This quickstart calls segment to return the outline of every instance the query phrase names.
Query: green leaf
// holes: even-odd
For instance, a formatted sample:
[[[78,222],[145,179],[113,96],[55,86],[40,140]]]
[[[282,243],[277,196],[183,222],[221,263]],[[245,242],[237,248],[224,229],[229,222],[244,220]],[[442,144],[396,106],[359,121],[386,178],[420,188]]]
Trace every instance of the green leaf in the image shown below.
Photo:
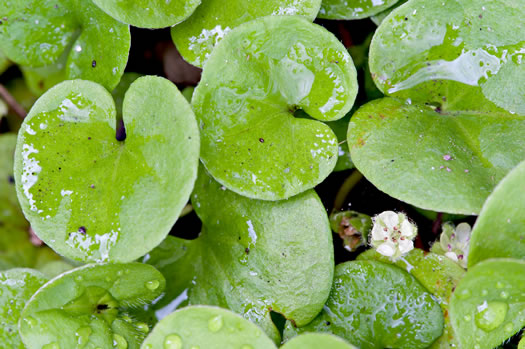
[[[422,208],[440,212],[464,214],[478,214],[484,201],[499,181],[515,166],[525,158],[525,117],[501,113],[436,111],[429,107],[421,105],[412,105],[393,98],[385,98],[370,102],[358,110],[351,119],[348,131],[348,142],[352,158],[358,170],[379,189],[396,198]]]
[[[523,291],[525,287],[525,261],[512,259],[493,259],[480,262],[468,271],[466,275],[459,283],[451,299],[450,310],[451,321],[461,344],[464,348],[487,349],[494,348],[525,326],[525,295]]]
[[[109,15],[121,22],[137,27],[144,28],[162,28],[172,26],[181,22],[189,17],[201,3],[201,0],[178,0],[174,1],[168,0],[93,0],[93,2]]]
[[[17,139],[16,134],[4,134],[0,136],[0,226],[5,225],[21,228],[26,228],[27,224],[19,205],[16,193],[13,170],[13,161]]]
[[[21,65],[36,67],[52,65],[61,61],[61,56],[66,61],[66,79],[81,79],[92,80],[111,90],[116,86],[123,72],[127,62],[130,45],[130,35],[129,26],[122,24],[107,15],[90,1],[76,0],[63,0],[59,2],[52,0],[0,0],[0,12],[3,16],[0,28],[0,48],[8,58]]]
[[[4,54],[0,51],[0,74],[2,74],[11,64],[11,62],[6,58]]]
[[[379,13],[395,5],[400,0],[349,0],[323,0],[318,16],[320,18],[342,20],[350,20],[366,18]]]
[[[393,10],[407,2],[409,0],[398,0],[395,5],[371,17],[371,19],[375,24],[379,26],[382,22]]]
[[[163,348],[167,349],[178,348],[198,348],[215,349],[230,348],[253,349],[267,349],[276,348],[270,339],[256,325],[236,314],[221,308],[206,306],[193,306],[176,311],[160,321],[146,339],[141,347],[143,349]]]
[[[217,43],[222,40],[229,31],[242,24],[261,17],[272,15],[298,15],[313,21],[319,10],[322,0],[252,0],[248,1],[238,0],[231,0],[226,2],[222,0],[205,0],[195,11],[191,17],[171,30],[172,38],[179,51],[185,60],[198,67],[202,68]]]
[[[515,29],[521,26],[525,13],[525,7],[516,5],[515,0],[503,0],[480,4],[478,0],[453,0],[445,2],[439,1],[413,0],[393,11],[389,17],[381,23],[375,34],[370,51],[370,69],[380,90],[387,94],[401,98],[411,98],[414,103],[433,103],[441,106],[442,110],[506,111],[525,115],[525,84],[521,83],[525,80],[525,60],[521,60],[525,49],[525,42],[522,31]]]
[[[375,250],[371,249],[360,254],[356,260],[375,260],[395,265],[411,274],[433,295],[440,305],[443,311],[444,317],[444,327],[442,336],[432,344],[431,349],[456,347],[459,345],[456,338],[448,316],[449,300],[457,284],[465,274],[465,270],[456,263],[446,257],[429,252],[425,252],[420,249],[415,249],[411,251],[405,256],[394,263],[388,258],[378,253]]]
[[[343,244],[344,248],[352,252],[358,248],[367,244],[368,242],[368,234],[372,227],[373,222],[370,216],[353,211],[334,212],[330,216],[330,222],[331,228],[334,233],[338,233],[339,237],[343,240]]]
[[[40,96],[52,87],[65,80],[67,80],[65,65],[65,59],[61,58],[60,63],[39,67],[20,66],[24,79],[31,92],[37,96]]]
[[[112,348],[114,342],[128,344],[119,348],[138,348],[149,329],[148,325],[133,320],[133,310],[151,302],[161,294],[165,286],[165,280],[161,273],[150,266],[138,263],[128,264],[89,264],[61,275],[44,285],[27,303],[22,313],[19,325],[19,330],[24,344],[30,348],[52,347],[63,348],[75,348],[79,345],[90,348]]]
[[[432,297],[414,277],[394,266],[374,261],[351,261],[336,266],[334,283],[330,297],[320,315],[313,321],[305,327],[294,328],[288,321],[284,339],[289,338],[297,333],[310,332],[330,332],[343,338],[362,349],[405,348],[426,348],[442,334],[443,328],[443,317],[440,307]]]
[[[56,251],[69,258],[84,261],[111,261],[126,262],[136,259],[152,249],[165,238],[189,198],[196,177],[199,149],[198,130],[191,108],[173,84],[160,77],[143,77],[133,83],[127,93],[123,105],[126,138],[123,142],[116,139],[115,105],[109,93],[99,85],[86,81],[68,81],[56,86],[39,99],[25,120],[19,135],[15,163],[15,174],[18,196],[25,214],[38,236]]]
[[[470,244],[470,249],[468,262],[469,268],[483,260],[493,258],[510,258],[525,259],[525,247],[524,243],[525,235],[525,162],[522,162],[505,177],[496,187],[485,203],[473,229]]]
[[[271,16],[252,21],[236,28],[216,47],[207,63],[200,83],[194,93],[192,104],[201,127],[202,145],[201,160],[213,177],[231,190],[248,197],[267,200],[280,200],[296,195],[318,184],[328,176],[336,164],[338,151],[337,138],[328,126],[319,121],[332,121],[342,118],[352,107],[357,91],[356,71],[350,56],[338,40],[325,29],[296,16]],[[316,121],[293,117],[293,112],[300,107]]]
[[[305,333],[307,334],[300,335],[293,338],[280,347],[283,349],[317,349],[321,348],[340,349],[353,349],[357,348],[349,344],[340,338],[329,334],[321,333]]]
[[[41,273],[30,269],[11,269],[11,270],[0,272],[0,317],[3,321],[0,321],[0,344],[3,348],[20,349],[26,349],[22,343],[18,331],[18,322],[22,311],[25,305],[30,298],[47,280]]]
[[[354,168],[354,165],[352,161],[346,140],[346,135],[351,115],[349,112],[346,116],[341,119],[331,122],[326,123],[332,130],[336,136],[338,141],[338,157],[334,172],[346,170]]]

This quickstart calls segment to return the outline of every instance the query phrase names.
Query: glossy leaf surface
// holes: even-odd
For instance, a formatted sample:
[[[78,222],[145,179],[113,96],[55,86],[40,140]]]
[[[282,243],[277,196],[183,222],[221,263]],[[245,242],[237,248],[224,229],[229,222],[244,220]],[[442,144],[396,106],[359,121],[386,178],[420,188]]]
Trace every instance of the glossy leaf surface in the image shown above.
[[[409,104],[393,98],[386,98],[373,101],[362,107],[354,114],[348,129],[348,142],[354,164],[369,180],[381,190],[394,197],[419,207],[436,211],[465,214],[478,214],[485,200],[500,180],[515,166],[525,158],[525,117],[503,113],[436,111],[426,106]]]
[[[349,344],[340,338],[329,334],[321,333],[309,333],[300,335],[293,338],[280,347],[283,349],[316,349],[320,348],[341,349],[355,349],[355,347]]]
[[[304,17],[311,21],[317,16],[322,0],[252,0],[248,1],[238,0],[232,0],[225,2],[221,0],[206,0],[197,8],[191,17],[182,23],[172,28],[172,39],[185,60],[198,67],[202,67],[215,47],[225,36],[229,31],[242,24],[258,18],[273,15],[294,15]]]
[[[486,201],[473,229],[470,244],[470,250],[468,263],[470,267],[483,260],[493,258],[515,258],[525,260],[525,162],[522,162],[501,181]]]
[[[204,306],[192,306],[180,310],[171,314],[158,323],[142,345],[141,349],[168,348],[204,348],[215,349],[230,348],[253,349],[267,349],[276,348],[271,339],[267,337],[261,329],[251,322],[230,311],[216,307]]]
[[[126,94],[123,107],[126,140],[120,142],[116,137],[115,105],[110,95],[100,85],[85,81],[69,81],[56,86],[39,99],[25,120],[19,135],[15,166],[18,196],[25,214],[38,236],[59,253],[73,259],[84,261],[131,261],[143,255],[161,242],[168,233],[188,199],[196,177],[199,149],[199,137],[196,123],[190,107],[184,98],[169,81],[156,77],[144,77],[134,82]]]
[[[89,264],[61,275],[44,285],[27,303],[22,313],[19,328],[23,342],[30,348],[70,348],[76,348],[79,344],[86,348],[111,348],[115,343],[124,345],[116,348],[138,348],[149,330],[148,325],[133,320],[133,309],[141,307],[151,302],[161,294],[165,286],[164,276],[151,266],[137,263],[128,264]]]
[[[318,17],[327,19],[348,20],[366,18],[374,15],[386,10],[396,4],[398,0],[323,0]]]
[[[525,83],[525,60],[522,59],[525,51],[525,40],[523,36],[523,19],[525,15],[525,7],[516,5],[515,0],[505,0],[481,3],[475,0],[432,1],[414,0],[395,10],[379,27],[372,42],[370,52],[370,70],[380,90],[392,96],[403,98],[411,98],[413,102],[433,103],[441,106],[442,110],[504,111],[525,115]]]
[[[195,90],[192,103],[201,128],[202,144],[201,160],[214,178],[231,190],[248,197],[267,200],[279,200],[293,196],[313,187],[327,177],[336,164],[338,151],[337,138],[329,127],[319,121],[332,121],[342,118],[351,108],[357,92],[356,70],[348,53],[332,34],[302,18],[291,16],[271,16],[252,21],[236,28],[217,46],[206,65],[201,82]],[[293,112],[299,107],[316,120],[294,118]]]
[[[105,12],[114,18],[124,23],[143,28],[162,28],[175,25],[183,21],[190,16],[197,7],[201,4],[201,0],[121,0],[94,0],[92,1]]]
[[[26,349],[22,343],[18,331],[18,322],[21,313],[26,303],[30,298],[47,280],[41,273],[30,269],[11,269],[11,270],[0,272],[0,344],[3,348],[20,349]]]
[[[451,299],[450,310],[450,317],[456,333],[462,346],[468,348],[490,349],[496,347],[509,338],[525,326],[525,261],[512,259],[491,259],[479,263],[469,269],[466,275],[459,283]]]
[[[392,265],[374,261],[354,261],[341,264],[336,267],[334,283],[331,294],[321,314],[313,321],[305,327],[294,328],[289,322],[285,331],[285,338],[291,338],[295,333],[312,332],[330,332],[343,338],[362,349],[374,348],[378,349],[387,348],[426,348],[431,344],[443,333],[443,316],[439,305],[417,280],[407,273]]]
[[[110,90],[116,86],[123,72],[127,62],[130,45],[130,36],[129,27],[119,22],[107,15],[90,1],[76,0],[63,0],[59,2],[52,0],[0,0],[0,12],[3,16],[0,28],[0,48],[8,58],[19,64],[34,67],[39,67],[55,64],[63,57],[66,61],[65,65],[67,78],[93,80]]]

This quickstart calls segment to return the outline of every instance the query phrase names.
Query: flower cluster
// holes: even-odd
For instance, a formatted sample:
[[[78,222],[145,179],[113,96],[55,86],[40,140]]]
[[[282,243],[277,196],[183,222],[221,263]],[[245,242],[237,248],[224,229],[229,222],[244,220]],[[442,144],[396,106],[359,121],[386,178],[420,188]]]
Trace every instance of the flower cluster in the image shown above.
[[[405,214],[391,211],[385,211],[373,218],[373,224],[371,242],[372,246],[375,247],[377,252],[394,260],[400,258],[414,248],[413,241],[417,234],[417,227],[409,220]]]

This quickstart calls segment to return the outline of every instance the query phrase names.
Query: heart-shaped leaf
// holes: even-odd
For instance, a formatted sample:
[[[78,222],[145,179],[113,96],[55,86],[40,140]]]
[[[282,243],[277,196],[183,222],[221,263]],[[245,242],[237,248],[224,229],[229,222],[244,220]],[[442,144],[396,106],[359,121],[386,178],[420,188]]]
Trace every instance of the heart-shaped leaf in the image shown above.
[[[190,16],[201,3],[201,0],[141,0],[93,0],[93,2],[109,15],[121,22],[129,24],[136,27],[147,28],[162,28],[172,26],[181,22]]]
[[[229,191],[211,178],[202,167],[191,202],[203,223],[202,233],[198,239],[188,242],[177,239],[170,243],[173,253],[165,252],[173,257],[165,261],[158,260],[153,265],[164,264],[161,268],[167,279],[187,280],[185,285],[172,281],[176,293],[170,297],[181,295],[171,306],[178,305],[187,295],[190,304],[209,304],[231,309],[258,324],[277,342],[281,339],[270,317],[270,311],[277,312],[301,326],[311,321],[321,310],[330,292],[334,267],[332,239],[327,216],[323,206],[315,192],[309,191],[285,201],[273,202],[252,200]],[[157,249],[152,252],[158,256]]]
[[[85,261],[112,261],[127,262],[140,257],[160,243],[168,233],[188,199],[196,177],[199,149],[198,130],[191,108],[172,83],[162,78],[144,77],[135,81],[126,94],[123,109],[126,138],[123,142],[116,139],[115,105],[109,93],[99,85],[86,81],[69,81],[56,86],[39,99],[25,120],[19,135],[15,163],[15,174],[18,196],[25,214],[38,236],[59,253],[73,259]]]
[[[365,18],[372,16],[386,10],[396,4],[400,0],[323,0],[318,16],[320,18],[343,20],[349,20]]]
[[[459,283],[451,299],[450,308],[450,315],[453,326],[463,348],[490,349],[496,347],[525,326],[525,261],[512,259],[491,259],[479,263],[469,270],[466,275]]]
[[[0,28],[0,48],[8,58],[19,64],[35,67],[50,65],[56,63],[67,56],[66,66],[66,78],[71,79],[79,78],[98,82],[109,90],[113,89],[118,83],[126,65],[130,46],[130,34],[128,26],[117,21],[106,14],[90,1],[72,0],[63,0],[59,2],[52,0],[0,0],[0,12],[3,16]]]
[[[348,142],[354,164],[377,187],[390,195],[419,207],[436,211],[465,214],[478,214],[484,201],[504,175],[525,158],[525,117],[503,113],[436,111],[429,107],[421,105],[412,105],[393,98],[386,98],[371,102],[360,108],[351,119],[348,131]]]
[[[139,348],[149,329],[147,324],[138,322],[133,319],[134,308],[139,308],[151,302],[161,294],[165,286],[165,280],[161,273],[149,265],[137,263],[128,264],[89,264],[61,275],[44,285],[27,303],[22,313],[19,325],[20,334],[25,345],[29,348],[70,348],[84,347],[93,348],[112,348],[115,342],[117,348]]]
[[[201,128],[202,142],[201,160],[214,178],[231,190],[248,197],[267,200],[280,200],[296,195],[315,186],[328,176],[336,164],[338,151],[337,138],[329,127],[318,120],[331,121],[342,118],[351,108],[357,93],[356,70],[348,53],[337,39],[325,29],[296,16],[269,16],[252,21],[236,28],[216,47],[206,65],[201,82],[195,90],[192,103]],[[293,112],[300,107],[317,121],[293,117]]]
[[[27,223],[20,208],[16,194],[14,174],[13,173],[13,162],[17,139],[16,134],[4,134],[0,136],[0,226],[7,226],[16,227],[22,229],[27,227]]]
[[[267,349],[276,348],[272,341],[265,335],[263,331],[254,324],[229,310],[208,306],[191,306],[174,312],[159,322],[144,342],[141,348],[145,349],[164,348],[168,349],[177,348],[200,348],[215,349],[230,348],[253,349]]]
[[[331,294],[321,314],[307,326],[296,328],[288,322],[285,331],[285,338],[289,338],[298,333],[309,332],[330,332],[343,338],[362,349],[405,348],[426,348],[442,334],[443,328],[443,316],[439,305],[416,279],[397,267],[376,261],[353,261],[338,265],[335,270],[335,278]]]
[[[465,274],[465,270],[449,258],[430,252],[425,252],[420,249],[414,249],[408,253],[405,257],[399,259],[393,264],[405,270],[417,279],[436,299],[439,303],[443,311],[444,319],[444,326],[442,336],[432,344],[431,349],[435,349],[455,347],[459,345],[456,338],[448,316],[449,300],[457,284]],[[357,260],[375,260],[387,263],[393,263],[389,258],[377,253],[374,249],[370,249],[358,255]]]
[[[485,203],[473,229],[470,244],[470,250],[468,262],[470,267],[483,260],[491,258],[510,258],[525,259],[525,162],[522,162],[503,179],[496,187]]]
[[[199,67],[203,66],[217,43],[222,40],[227,33],[236,27],[257,18],[272,15],[296,15],[304,17],[311,21],[317,16],[322,0],[250,0],[249,2],[241,0],[230,0],[226,2],[222,0],[205,0],[195,11],[191,17],[182,23],[172,28],[172,38],[179,51],[186,61]]]
[[[349,344],[340,338],[329,334],[323,333],[305,333],[307,334],[300,335],[293,338],[280,347],[283,349],[316,349],[320,348],[341,349],[355,349],[355,347]]]
[[[12,269],[0,273],[0,319],[0,344],[3,348],[20,349],[26,349],[22,343],[18,331],[18,322],[22,311],[26,303],[30,298],[47,280],[41,273],[30,269]]]
[[[525,40],[521,30],[517,30],[522,24],[525,13],[525,7],[516,5],[515,0],[504,0],[481,4],[476,0],[455,0],[446,2],[419,0],[414,0],[395,10],[380,26],[376,32],[370,48],[370,69],[380,90],[393,96],[404,98],[411,98],[413,102],[434,103],[444,110],[505,111],[525,115],[525,84],[519,83],[525,81],[525,60],[522,60],[525,48]]]

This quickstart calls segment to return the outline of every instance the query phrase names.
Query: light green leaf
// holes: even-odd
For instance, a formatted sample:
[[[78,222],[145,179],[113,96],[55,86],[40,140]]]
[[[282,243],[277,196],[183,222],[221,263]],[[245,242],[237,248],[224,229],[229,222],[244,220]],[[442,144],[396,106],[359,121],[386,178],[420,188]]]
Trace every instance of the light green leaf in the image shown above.
[[[407,2],[409,0],[398,0],[396,4],[393,6],[371,17],[371,19],[375,24],[379,26],[382,22],[393,10]]]
[[[163,348],[167,349],[178,348],[196,348],[217,349],[230,348],[253,349],[267,349],[276,348],[270,339],[254,324],[238,315],[227,310],[216,307],[204,306],[193,306],[176,311],[159,322],[140,348],[145,349]]]
[[[45,276],[38,272],[30,269],[11,269],[11,270],[0,272],[0,319],[0,344],[2,348],[21,349],[27,348],[22,343],[18,331],[18,322],[22,311],[25,305],[30,298],[47,280]]]
[[[107,0],[93,0],[93,2],[109,15],[121,22],[129,24],[136,27],[145,28],[162,28],[172,26],[181,22],[190,16],[201,3],[201,0]]]
[[[348,130],[348,142],[353,162],[362,174],[378,188],[391,196],[422,208],[440,212],[467,214],[478,214],[485,200],[499,181],[515,166],[525,158],[525,117],[501,113],[436,111],[429,107],[421,105],[412,105],[393,98],[386,98],[368,103],[359,109],[352,118]]]
[[[160,77],[142,77],[132,84],[125,97],[123,111],[127,138],[119,142],[115,135],[115,106],[110,94],[99,85],[86,81],[68,81],[56,86],[39,99],[25,120],[19,135],[15,163],[15,174],[18,196],[25,214],[38,236],[57,252],[72,259],[84,261],[131,261],[151,250],[165,238],[187,201],[196,177],[199,149],[198,130],[191,108],[173,84]]]
[[[4,134],[0,136],[0,225],[16,227],[20,229],[27,228],[27,222],[24,217],[19,205],[16,193],[15,184],[15,180],[13,172],[13,162],[17,138],[15,134]]]
[[[405,348],[426,348],[431,344],[443,333],[443,317],[440,307],[432,297],[414,277],[394,266],[374,261],[351,261],[336,266],[334,283],[330,297],[320,315],[313,321],[305,327],[294,328],[288,321],[284,339],[289,338],[298,333],[309,332],[330,332],[343,338],[362,349]]]
[[[317,16],[322,0],[252,0],[248,1],[238,0],[231,0],[226,2],[222,0],[205,0],[195,11],[191,17],[182,23],[173,27],[171,32],[174,43],[185,60],[198,67],[202,67],[215,47],[225,36],[229,31],[242,24],[258,18],[273,15],[295,15],[304,17],[311,21]]]
[[[338,151],[337,138],[328,126],[319,121],[332,121],[342,118],[352,107],[357,91],[356,71],[350,56],[338,40],[325,29],[296,16],[271,16],[258,19],[240,26],[232,31],[215,49],[205,67],[201,81],[194,93],[192,104],[200,124],[202,140],[201,160],[214,178],[231,190],[248,197],[267,200],[280,200],[296,195],[318,184],[328,176],[336,164]],[[294,118],[293,112],[299,107],[316,120]]]
[[[429,1],[425,0],[413,0],[393,11],[381,24],[377,30],[371,45],[370,54],[370,70],[380,90],[387,94],[401,98],[411,98],[414,103],[431,103],[441,106],[441,110],[504,111],[525,115],[525,63],[523,59],[525,47],[525,40],[521,30],[515,30],[522,25],[525,14],[525,6],[517,6],[515,0],[504,0],[480,3],[476,0]]]
[[[318,17],[327,19],[346,20],[360,19],[369,17],[379,13],[395,5],[400,0],[327,0],[323,0]]]
[[[411,251],[405,256],[394,263],[388,258],[378,253],[375,250],[371,249],[360,254],[356,260],[375,260],[395,265],[405,270],[413,276],[433,295],[440,305],[443,311],[444,319],[444,327],[442,336],[433,343],[430,347],[432,349],[449,348],[458,346],[458,342],[456,338],[448,316],[449,300],[457,284],[465,274],[465,270],[456,263],[446,257],[429,252],[425,252],[420,249],[415,249]]]
[[[34,67],[41,67],[59,63],[61,57],[67,57],[66,66],[66,78],[71,79],[81,79],[92,80],[111,90],[116,86],[123,72],[127,62],[130,45],[130,37],[129,26],[122,24],[107,15],[90,1],[78,0],[63,0],[59,2],[52,0],[0,0],[0,12],[3,16],[0,28],[0,48],[8,58],[19,64]]]
[[[321,333],[305,333],[307,334],[300,335],[293,338],[280,347],[283,349],[317,349],[321,348],[340,349],[355,349],[355,347],[349,344],[340,338],[329,334]]]
[[[114,342],[128,344],[119,348],[138,348],[149,330],[149,326],[133,319],[134,308],[139,308],[151,302],[161,294],[165,286],[165,280],[161,273],[150,266],[138,263],[128,264],[89,264],[65,273],[45,284],[27,303],[22,313],[19,325],[20,334],[25,345],[29,348],[41,348],[48,344],[51,349],[53,344],[58,348],[76,348],[79,344],[87,348],[112,348]]]
[[[466,275],[459,283],[451,299],[450,314],[452,324],[463,348],[490,349],[494,348],[513,335],[525,326],[525,265],[525,261],[512,259],[491,259],[479,263],[469,270]]]
[[[0,51],[0,74],[2,74],[11,64],[11,62],[6,58],[4,54]]]
[[[485,203],[473,229],[470,244],[470,250],[468,262],[470,268],[480,261],[491,258],[510,258],[525,259],[525,162],[522,162],[503,179],[496,187]]]
[[[40,96],[52,87],[61,82],[67,79],[65,64],[65,55],[64,58],[60,58],[59,63],[54,64],[41,67],[20,66],[24,79],[30,91],[37,96]]]

